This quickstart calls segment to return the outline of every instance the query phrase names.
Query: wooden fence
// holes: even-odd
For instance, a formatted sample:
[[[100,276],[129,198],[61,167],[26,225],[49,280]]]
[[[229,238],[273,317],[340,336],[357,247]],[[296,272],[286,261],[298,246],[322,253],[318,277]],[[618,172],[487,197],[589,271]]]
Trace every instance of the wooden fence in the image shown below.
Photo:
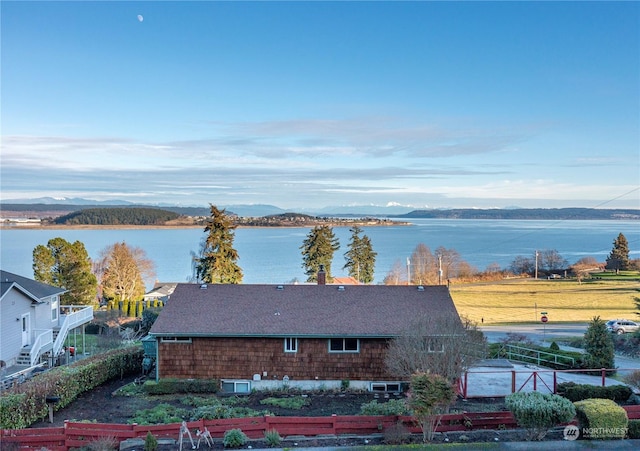
[[[196,436],[195,431],[207,429],[213,438],[221,439],[226,431],[233,429],[240,429],[251,439],[262,439],[266,431],[275,430],[284,438],[291,436],[304,436],[308,437],[356,435],[364,436],[384,433],[388,427],[401,423],[413,434],[421,433],[421,429],[412,416],[340,416],[318,417],[287,417],[265,416],[247,418],[208,420],[201,420],[187,423],[187,427]],[[114,424],[65,422],[64,427],[40,428],[32,428],[13,430],[2,430],[0,437],[0,444],[13,442],[19,444],[21,450],[38,450],[43,447],[53,451],[67,451],[71,448],[85,446],[95,440],[108,437],[120,441],[132,438],[144,439],[149,431],[157,438],[168,438],[179,439],[181,423],[151,426]],[[464,413],[443,415],[437,428],[436,432],[448,432],[487,429],[512,429],[518,427],[510,411],[500,412]],[[640,405],[638,406],[624,406],[630,419],[640,419]]]

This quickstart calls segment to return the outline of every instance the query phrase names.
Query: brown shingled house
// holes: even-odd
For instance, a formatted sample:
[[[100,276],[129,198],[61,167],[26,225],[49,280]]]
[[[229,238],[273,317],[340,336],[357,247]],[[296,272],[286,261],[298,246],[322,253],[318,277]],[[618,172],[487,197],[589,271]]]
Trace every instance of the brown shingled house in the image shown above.
[[[384,358],[387,342],[401,333],[412,321],[421,316],[453,316],[459,320],[452,298],[446,286],[310,285],[178,284],[149,333],[157,341],[156,378],[216,378],[221,380],[224,391],[241,392],[280,387],[284,384],[304,388],[333,388],[348,380],[351,387],[388,391],[398,390],[401,384],[385,371]]]

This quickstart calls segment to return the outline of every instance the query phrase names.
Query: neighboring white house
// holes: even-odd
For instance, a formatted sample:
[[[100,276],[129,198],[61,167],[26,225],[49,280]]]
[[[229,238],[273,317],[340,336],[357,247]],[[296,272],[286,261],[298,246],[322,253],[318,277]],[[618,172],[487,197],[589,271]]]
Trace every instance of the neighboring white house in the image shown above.
[[[53,362],[52,358],[61,352],[68,332],[93,320],[93,308],[89,306],[68,306],[60,305],[60,297],[66,290],[42,283],[0,269],[0,365],[3,369],[16,366],[28,368],[42,362]]]
[[[164,283],[156,282],[152,290],[148,292],[144,295],[144,302],[151,302],[156,300],[161,301],[163,304],[167,302],[178,284],[176,283]]]

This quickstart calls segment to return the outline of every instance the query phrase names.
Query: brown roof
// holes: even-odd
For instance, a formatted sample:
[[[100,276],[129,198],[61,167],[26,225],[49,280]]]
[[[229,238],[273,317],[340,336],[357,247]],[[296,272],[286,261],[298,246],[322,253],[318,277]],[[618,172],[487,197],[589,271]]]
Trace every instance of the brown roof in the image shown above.
[[[328,285],[275,285],[215,284],[203,285],[182,283],[178,285],[152,327],[151,333],[158,336],[206,336],[229,337],[245,336],[263,337],[268,336],[329,337],[333,336],[388,337],[396,336],[418,317],[425,315],[458,315],[446,286],[401,286],[367,285],[344,286]]]
[[[353,277],[349,276],[345,276],[347,277],[333,277],[333,282],[332,280],[331,284],[354,285],[359,285],[360,283],[358,280]]]

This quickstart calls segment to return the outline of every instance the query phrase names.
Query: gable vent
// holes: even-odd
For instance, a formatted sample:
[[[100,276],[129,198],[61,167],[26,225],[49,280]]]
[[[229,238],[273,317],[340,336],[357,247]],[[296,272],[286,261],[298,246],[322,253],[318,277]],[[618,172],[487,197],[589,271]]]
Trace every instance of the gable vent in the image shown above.
[[[418,291],[424,291],[424,286],[420,285],[418,286],[417,287]]]

